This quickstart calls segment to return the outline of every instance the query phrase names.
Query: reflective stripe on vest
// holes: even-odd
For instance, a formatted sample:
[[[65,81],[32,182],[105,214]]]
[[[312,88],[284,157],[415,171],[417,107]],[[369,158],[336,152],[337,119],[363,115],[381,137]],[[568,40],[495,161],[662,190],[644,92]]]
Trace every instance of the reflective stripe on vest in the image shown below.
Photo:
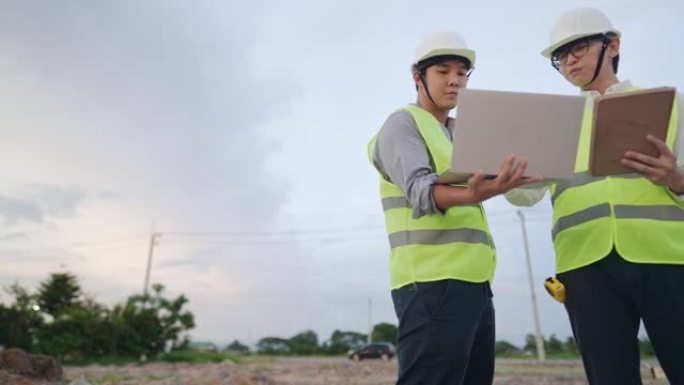
[[[556,266],[559,273],[583,267],[604,258],[614,246],[622,257],[631,262],[644,263],[684,264],[684,203],[671,195],[666,188],[655,185],[639,174],[625,174],[608,177],[593,177],[587,173],[588,166],[592,115],[591,108],[586,106],[577,154],[575,177],[557,184],[551,188],[551,197],[554,210],[552,235],[556,252]],[[678,104],[675,98],[666,141],[669,147],[673,148],[678,128]]]
[[[414,219],[411,205],[397,186],[380,176],[380,190],[390,246],[390,278],[392,290],[416,282],[424,282],[450,278],[473,282],[484,282],[492,279],[495,266],[495,255],[493,244],[481,205],[462,205],[453,207],[442,213],[427,215]],[[421,136],[425,142],[436,172],[441,173],[449,170],[452,147],[451,143],[445,135],[439,122],[428,112],[414,105],[403,108],[410,113],[416,122]],[[376,135],[368,145],[368,154],[371,161],[377,139]]]

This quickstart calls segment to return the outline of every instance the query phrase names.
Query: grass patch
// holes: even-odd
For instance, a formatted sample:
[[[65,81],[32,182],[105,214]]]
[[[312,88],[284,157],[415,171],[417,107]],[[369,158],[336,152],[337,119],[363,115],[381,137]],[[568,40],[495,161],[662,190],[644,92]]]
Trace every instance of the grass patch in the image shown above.
[[[173,351],[162,354],[158,358],[142,361],[138,358],[130,357],[105,357],[62,362],[65,365],[79,367],[83,367],[91,365],[116,366],[123,366],[132,364],[139,365],[143,365],[154,362],[160,362],[178,363],[182,362],[195,364],[206,363],[218,363],[229,360],[235,363],[241,363],[243,359],[242,357],[226,353],[212,352],[200,352],[183,350],[185,351]]]
[[[160,359],[161,361],[174,363],[181,362],[197,364],[200,363],[217,363],[229,360],[236,363],[241,363],[241,358],[232,354],[215,352],[201,352],[185,350],[180,351],[173,351],[163,354]]]
[[[62,362],[64,365],[80,367],[84,366],[95,365],[101,365],[122,366],[130,364],[139,364],[140,362],[138,358],[128,357],[123,357],[107,356],[109,357],[104,357],[88,359],[74,360],[65,360]]]

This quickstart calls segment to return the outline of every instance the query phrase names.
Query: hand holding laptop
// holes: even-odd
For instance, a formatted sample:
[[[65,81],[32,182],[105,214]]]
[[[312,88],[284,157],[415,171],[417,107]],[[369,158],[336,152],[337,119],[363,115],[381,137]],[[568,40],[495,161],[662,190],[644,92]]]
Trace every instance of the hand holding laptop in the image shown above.
[[[480,170],[474,173],[468,180],[468,190],[476,202],[480,202],[526,184],[539,183],[544,179],[541,175],[529,177],[524,176],[527,168],[528,162],[527,158],[519,158],[513,155],[509,155],[502,162],[496,175],[487,174]]]

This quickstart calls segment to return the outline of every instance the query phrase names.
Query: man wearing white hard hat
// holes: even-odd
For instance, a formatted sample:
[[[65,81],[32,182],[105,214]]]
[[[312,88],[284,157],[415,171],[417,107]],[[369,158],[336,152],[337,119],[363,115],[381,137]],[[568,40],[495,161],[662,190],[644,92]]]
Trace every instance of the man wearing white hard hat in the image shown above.
[[[428,35],[417,47],[411,70],[417,93],[417,101],[392,113],[368,145],[368,156],[380,175],[380,192],[390,246],[390,269],[391,293],[399,323],[397,344],[399,371],[397,384],[491,384],[493,380],[494,358],[494,315],[490,285],[495,267],[495,251],[481,202],[529,181],[522,178],[527,162],[511,156],[503,161],[497,179],[486,179],[484,173],[476,173],[466,184],[459,186],[437,184],[437,176],[450,168],[453,122],[448,113],[457,105],[459,90],[465,88],[476,61],[475,51],[469,49],[462,37],[454,33],[445,32]]]
[[[550,192],[554,211],[552,232],[556,254],[557,278],[565,285],[566,293],[565,305],[590,384],[641,384],[638,332],[642,320],[659,361],[671,384],[684,384],[684,197],[684,141],[682,96],[675,98],[667,142],[651,137],[646,138],[660,153],[658,157],[628,151],[622,160],[623,164],[634,169],[635,173],[604,177],[592,177],[587,173],[591,130],[591,108],[594,98],[600,95],[636,90],[629,81],[619,81],[617,75],[620,53],[620,33],[600,10],[589,8],[578,8],[565,13],[557,22],[551,34],[550,45],[541,52],[566,80],[581,90],[588,100],[578,151],[575,177],[552,186]],[[508,194],[506,198],[514,204],[531,205],[540,199],[544,192],[519,189]]]

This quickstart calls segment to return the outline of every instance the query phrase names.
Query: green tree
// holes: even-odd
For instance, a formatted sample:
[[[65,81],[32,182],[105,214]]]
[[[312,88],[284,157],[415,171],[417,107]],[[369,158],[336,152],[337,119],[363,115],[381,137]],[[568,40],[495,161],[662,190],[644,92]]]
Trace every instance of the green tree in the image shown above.
[[[13,303],[8,306],[0,303],[0,344],[6,348],[14,347],[23,349],[30,352],[34,352],[34,339],[37,332],[43,327],[44,323],[43,319],[38,311],[34,296],[29,294],[28,290],[16,283],[4,290],[14,298]]]
[[[153,289],[155,296],[153,303],[157,306],[156,313],[161,322],[164,340],[170,343],[172,349],[178,349],[188,344],[189,340],[187,336],[181,336],[182,333],[195,327],[194,314],[182,308],[190,302],[183,294],[171,300],[161,297],[164,290],[164,286],[160,284],[154,284]]]
[[[155,309],[143,306],[143,301],[141,296],[130,296],[126,303],[117,305],[113,308],[110,319],[116,336],[116,341],[117,351],[122,355],[132,357],[137,357],[144,354],[149,356],[153,356],[165,350],[165,344],[161,322],[157,316]]]
[[[577,345],[573,336],[569,336],[564,343],[564,351],[571,355],[578,356],[579,354],[579,350]]]
[[[332,334],[324,350],[326,354],[336,355],[345,353],[351,349],[357,348],[365,343],[367,339],[367,335],[356,332],[335,330]]]
[[[374,325],[371,336],[372,336],[372,341],[377,342],[386,342],[395,343],[397,339],[397,328],[395,325],[387,323],[381,323]]]
[[[111,310],[83,294],[75,276],[69,273],[53,273],[46,282],[41,283],[38,293],[33,295],[17,284],[6,290],[14,297],[14,303],[9,306],[0,303],[0,345],[7,347],[18,347],[30,352],[44,353],[68,360],[88,359],[107,356],[138,357],[143,354],[152,357],[170,348],[181,348],[188,343],[187,331],[194,327],[194,316],[186,308],[189,301],[183,294],[175,298],[166,298],[163,285],[153,285],[153,294],[145,296],[137,295],[128,297],[125,303],[114,306]]]
[[[495,346],[495,353],[497,356],[502,355],[508,355],[516,353],[520,351],[520,349],[511,343],[507,341],[503,340],[505,341],[496,341]]]
[[[37,311],[36,302],[36,296],[31,294],[27,289],[23,287],[18,283],[14,283],[14,284],[4,290],[14,298],[12,307],[13,307],[19,310],[32,310]]]
[[[537,353],[537,349],[536,340],[535,336],[532,334],[527,334],[525,338],[525,344],[523,348],[524,351],[529,352],[535,354]]]
[[[74,306],[78,306],[81,293],[81,289],[77,279],[73,274],[66,273],[52,273],[48,279],[40,284],[37,295],[38,303],[42,311],[56,318],[58,318]]]
[[[299,333],[289,339],[289,344],[291,353],[299,355],[311,355],[317,352],[318,348],[318,340],[317,336],[315,332],[311,330],[307,330]]]
[[[55,356],[64,360],[81,360],[85,358],[95,358],[117,354],[115,335],[115,331],[108,315],[108,311],[102,306],[93,302],[84,303],[79,306],[74,306],[63,312],[60,317],[47,324],[37,332],[38,340],[37,348],[40,352]]]
[[[289,344],[288,340],[276,337],[266,337],[259,340],[257,344],[257,351],[262,354],[289,354],[291,350]]]
[[[564,351],[563,347],[563,343],[554,335],[556,334],[552,334],[549,339],[544,341],[544,345],[546,353],[552,354],[556,354],[561,353]]]
[[[150,356],[155,356],[164,351],[167,345],[172,349],[179,349],[187,345],[189,340],[187,335],[181,335],[195,326],[193,313],[182,309],[188,302],[187,298],[183,295],[171,300],[163,297],[164,285],[154,284],[152,296],[136,295],[129,297],[125,305],[117,305],[112,311],[111,320],[119,340],[116,344],[118,349],[127,355],[136,356],[143,354]]]
[[[640,353],[642,356],[649,357],[656,355],[655,354],[653,347],[648,337],[644,337],[639,339],[639,347]]]
[[[250,352],[250,348],[247,346],[241,343],[240,343],[237,339],[225,347],[224,352],[225,352],[237,354],[247,354]]]

